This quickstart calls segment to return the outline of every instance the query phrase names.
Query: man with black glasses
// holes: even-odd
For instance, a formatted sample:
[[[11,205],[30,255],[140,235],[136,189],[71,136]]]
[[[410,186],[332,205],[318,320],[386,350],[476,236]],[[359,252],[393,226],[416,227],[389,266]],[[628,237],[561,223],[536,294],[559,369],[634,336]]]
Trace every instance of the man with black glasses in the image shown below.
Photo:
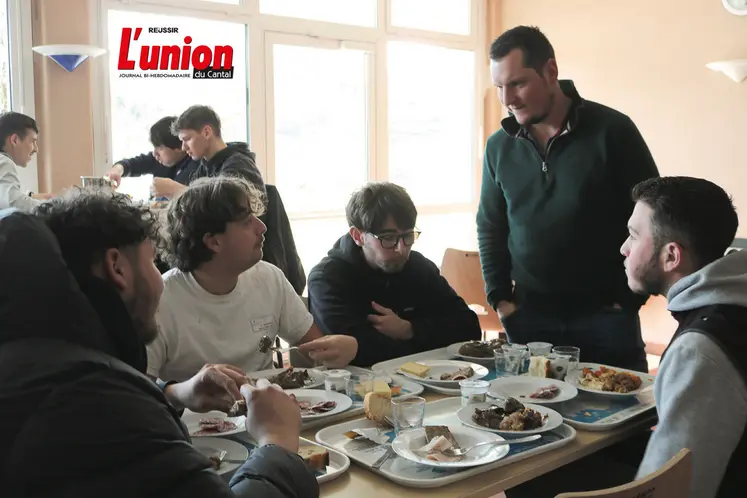
[[[313,268],[308,278],[309,306],[317,325],[324,334],[346,334],[357,338],[359,346],[357,355],[351,365],[368,366],[389,359],[446,346],[452,343],[480,338],[481,332],[478,318],[442,277],[437,266],[419,253],[411,250],[420,233],[416,228],[417,210],[405,189],[391,182],[368,183],[353,194],[345,210],[350,232],[340,238],[322,261]]]

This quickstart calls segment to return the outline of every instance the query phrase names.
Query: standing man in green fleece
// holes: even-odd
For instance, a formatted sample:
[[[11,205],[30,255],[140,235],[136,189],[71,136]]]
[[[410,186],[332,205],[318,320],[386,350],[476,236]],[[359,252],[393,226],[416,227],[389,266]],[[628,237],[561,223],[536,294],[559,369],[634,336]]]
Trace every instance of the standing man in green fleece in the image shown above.
[[[490,51],[492,80],[510,116],[502,121],[502,127],[488,139],[485,152],[481,194],[477,218],[478,241],[488,301],[496,309],[511,342],[546,341],[556,345],[579,346],[583,360],[647,372],[647,365],[638,312],[645,299],[634,295],[628,288],[619,247],[627,236],[625,225],[633,209],[631,188],[644,179],[660,176],[650,152],[633,121],[621,112],[581,98],[570,80],[558,81],[558,69],[553,47],[543,33],[535,27],[519,26],[505,32],[492,43]]]

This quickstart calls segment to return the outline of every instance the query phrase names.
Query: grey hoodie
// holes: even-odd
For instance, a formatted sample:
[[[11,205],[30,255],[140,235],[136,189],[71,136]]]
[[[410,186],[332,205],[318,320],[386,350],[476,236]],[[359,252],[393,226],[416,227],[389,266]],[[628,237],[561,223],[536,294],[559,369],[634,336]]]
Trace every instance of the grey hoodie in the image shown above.
[[[672,342],[663,359],[655,383],[655,394],[659,423],[650,440],[637,476],[641,478],[659,469],[682,448],[691,449],[693,456],[691,498],[715,498],[732,454],[740,441],[747,422],[747,387],[744,380],[725,352],[705,334],[685,330]],[[684,312],[718,304],[726,304],[747,307],[747,251],[740,251],[721,258],[677,282],[668,292],[668,309],[673,312]]]

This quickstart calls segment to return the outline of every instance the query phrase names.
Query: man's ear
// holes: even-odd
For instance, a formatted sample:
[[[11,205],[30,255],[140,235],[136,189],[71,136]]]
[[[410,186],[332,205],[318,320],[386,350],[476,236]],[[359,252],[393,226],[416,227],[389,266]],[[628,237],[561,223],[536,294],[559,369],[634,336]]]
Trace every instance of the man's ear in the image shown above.
[[[544,75],[546,80],[551,83],[555,83],[558,79],[559,71],[556,59],[549,59],[546,63],[544,69]]]
[[[102,270],[104,279],[113,283],[117,288],[121,292],[126,290],[128,285],[127,275],[131,273],[130,262],[119,249],[113,248],[109,248],[104,254],[102,265]]]
[[[221,241],[218,235],[207,233],[203,237],[203,242],[207,248],[211,250],[214,253],[219,253],[221,246]]]
[[[679,244],[675,242],[671,242],[666,244],[662,247],[660,256],[662,268],[666,272],[673,272],[682,269],[685,257],[683,247]]]
[[[350,227],[349,232],[350,235],[356,244],[357,245],[361,247],[364,245],[364,234],[358,229],[354,227]]]
[[[8,140],[11,145],[16,146],[22,141],[21,137],[17,134],[13,133],[8,139]]]

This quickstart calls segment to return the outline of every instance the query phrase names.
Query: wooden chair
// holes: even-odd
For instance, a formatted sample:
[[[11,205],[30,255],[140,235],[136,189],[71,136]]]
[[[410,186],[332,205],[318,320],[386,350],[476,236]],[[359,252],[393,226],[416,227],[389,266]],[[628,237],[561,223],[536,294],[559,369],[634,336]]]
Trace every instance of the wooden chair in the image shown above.
[[[474,251],[466,251],[450,248],[445,251],[441,267],[441,274],[448,282],[458,295],[464,299],[467,304],[477,311],[484,337],[486,330],[502,331],[503,327],[497,314],[487,302],[485,291],[485,282],[482,275],[479,253]]]
[[[625,485],[598,491],[563,493],[556,496],[556,498],[690,498],[692,455],[689,449],[683,449],[661,468],[652,474],[646,477]]]

